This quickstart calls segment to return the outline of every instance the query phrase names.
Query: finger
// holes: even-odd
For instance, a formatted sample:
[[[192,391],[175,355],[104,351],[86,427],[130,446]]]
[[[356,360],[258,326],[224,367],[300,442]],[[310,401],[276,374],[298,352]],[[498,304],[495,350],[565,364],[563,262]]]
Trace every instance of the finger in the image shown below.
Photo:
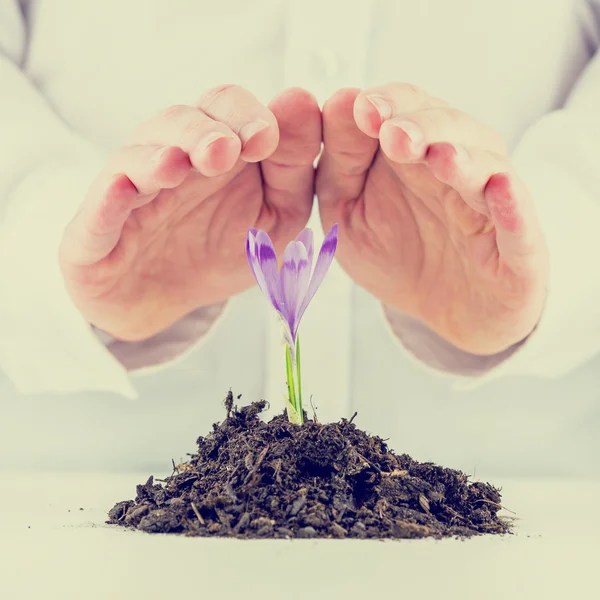
[[[214,88],[200,98],[198,106],[205,114],[215,120],[226,124],[238,135],[242,144],[241,158],[247,162],[258,162],[270,156],[276,150],[279,140],[279,134],[277,120],[270,109],[259,102],[255,96],[241,87],[232,85],[226,85]]]
[[[189,154],[191,165],[201,173],[210,177],[229,171],[239,159],[242,145],[238,136],[228,125],[214,120],[198,109],[190,106],[179,105],[171,107],[145,123],[137,129],[131,139],[134,145],[171,145],[179,147]]]
[[[338,217],[332,213],[330,219],[326,215],[339,209],[343,203],[358,198],[363,188],[366,176],[379,146],[378,142],[359,129],[354,116],[354,106],[360,91],[356,89],[343,89],[334,94],[323,106],[323,133],[324,149],[318,165],[317,188],[320,209],[326,223]]]
[[[436,178],[455,189],[470,208],[486,216],[490,215],[484,192],[489,179],[494,173],[510,170],[510,165],[507,158],[488,151],[456,144],[442,142],[432,144],[428,147],[425,157],[425,161]]]
[[[276,120],[272,112],[248,92],[236,86],[222,86],[210,91],[201,98],[197,107],[182,105],[172,106],[141,125],[135,132],[132,138],[132,143],[139,144],[177,145],[188,153],[193,166],[201,173],[210,176],[227,172],[236,164],[239,158],[247,162],[255,162],[269,156],[278,144],[278,130]]]
[[[428,148],[432,144],[444,142],[461,145],[467,147],[479,147],[500,154],[506,154],[504,144],[499,134],[479,123],[463,112],[446,107],[442,108],[435,107],[419,111],[398,115],[384,122],[380,129],[379,136],[382,151],[392,162],[400,164],[423,161]]]
[[[154,197],[160,190],[173,188],[181,184],[191,167],[188,156],[182,149],[176,147],[144,146],[127,146],[117,151],[110,160],[104,174],[99,177],[99,184],[118,173],[124,173],[135,186],[140,195]]]
[[[467,235],[488,233],[495,229],[495,236],[486,236],[492,250],[496,248],[513,270],[523,271],[531,266],[530,258],[538,247],[540,232],[530,195],[525,186],[513,172],[510,163],[505,157],[476,148],[470,148],[444,143],[430,145],[427,152],[426,161],[434,175],[441,181],[455,189],[458,195],[448,195],[443,206],[453,222]]]
[[[132,146],[120,150],[94,182],[81,208],[65,230],[61,247],[61,255],[68,263],[79,266],[92,264],[108,256],[117,244],[124,224],[133,210],[151,201],[163,189],[173,188],[179,185],[189,172],[190,166],[187,154],[178,148],[162,148],[154,146]]]
[[[530,195],[526,187],[514,173],[505,159],[480,150],[459,148],[459,152],[449,143],[431,146],[428,152],[428,160],[431,169],[438,178],[455,189],[457,194],[446,194],[443,206],[451,224],[464,236],[474,236],[474,245],[477,260],[483,265],[500,256],[502,260],[514,273],[529,277],[539,271],[544,245],[541,241],[542,236]]]
[[[416,86],[404,83],[392,83],[385,86],[380,86],[363,91],[357,96],[354,108],[354,115],[358,128],[370,137],[377,137],[381,126],[384,122],[398,115],[417,111],[432,107],[440,107],[448,105],[443,101],[428,94]]]
[[[106,186],[101,196],[95,199],[92,206],[85,203],[65,229],[60,247],[61,263],[73,266],[87,266],[98,262],[108,256],[117,244],[119,240],[123,224],[133,209],[138,197],[137,189],[126,176],[121,174],[115,176]]]
[[[259,227],[273,230],[265,220],[274,221],[279,228],[289,225],[294,231],[285,232],[288,236],[296,234],[307,222],[313,205],[314,189],[314,162],[321,148],[321,113],[317,101],[309,92],[296,88],[292,88],[277,96],[268,106],[277,119],[279,130],[279,143],[274,153],[261,163],[265,192],[266,203],[274,214],[263,214]],[[275,214],[278,218],[272,219]]]
[[[539,276],[540,269],[546,268],[545,261],[545,246],[530,193],[523,182],[513,174],[503,172],[492,175],[486,184],[484,194],[495,225],[497,246],[501,258],[515,273],[525,276]]]

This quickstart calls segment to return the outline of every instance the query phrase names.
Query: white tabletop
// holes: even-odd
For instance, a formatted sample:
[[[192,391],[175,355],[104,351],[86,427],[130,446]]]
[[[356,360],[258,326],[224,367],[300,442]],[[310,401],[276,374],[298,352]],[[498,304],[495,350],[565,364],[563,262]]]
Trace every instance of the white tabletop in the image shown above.
[[[408,540],[383,542],[354,540],[244,540],[188,538],[170,535],[152,535],[105,525],[106,512],[116,501],[134,497],[136,484],[146,480],[146,474],[63,474],[7,473],[0,476],[0,599],[5,600],[96,600],[139,600],[190,598],[296,599],[399,598],[505,600],[513,599],[600,598],[598,575],[600,564],[600,481],[492,480],[503,489],[504,505],[517,513],[516,535],[480,537],[467,540]]]

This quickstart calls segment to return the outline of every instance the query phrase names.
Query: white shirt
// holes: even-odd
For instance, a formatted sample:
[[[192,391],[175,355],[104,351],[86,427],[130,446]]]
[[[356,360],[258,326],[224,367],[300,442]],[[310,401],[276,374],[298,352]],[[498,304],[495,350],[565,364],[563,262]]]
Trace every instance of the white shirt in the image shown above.
[[[256,288],[231,300],[218,318],[219,308],[203,308],[151,340],[138,344],[111,343],[95,333],[70,303],[57,267],[56,250],[62,231],[109,152],[121,145],[136,125],[171,104],[192,103],[209,87],[237,82],[266,103],[286,86],[303,86],[322,102],[341,86],[366,87],[394,81],[414,83],[500,131],[513,152],[513,160],[534,196],[551,251],[552,272],[548,303],[538,328],[518,351],[486,360],[459,352],[417,323],[398,316],[392,329],[376,299],[354,285],[335,265],[302,322],[304,396],[312,398],[322,422],[358,414],[357,425],[388,439],[394,450],[477,474],[600,475],[600,234],[600,58],[593,58],[600,39],[599,0],[387,0],[246,0],[48,1],[0,1],[0,466],[20,468],[110,468],[167,469],[171,458],[180,459],[224,412],[220,402],[230,387],[247,402],[266,396],[275,412],[282,410],[285,377],[278,325]],[[310,225],[322,233],[315,216]]]

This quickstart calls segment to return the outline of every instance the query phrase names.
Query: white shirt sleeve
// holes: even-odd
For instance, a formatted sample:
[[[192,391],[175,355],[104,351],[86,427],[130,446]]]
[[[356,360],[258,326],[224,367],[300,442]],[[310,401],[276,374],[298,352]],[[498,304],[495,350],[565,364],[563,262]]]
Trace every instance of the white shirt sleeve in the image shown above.
[[[573,89],[564,107],[543,117],[526,131],[516,148],[512,158],[517,171],[530,189],[549,248],[551,267],[548,297],[541,319],[536,328],[525,341],[496,356],[488,357],[475,356],[453,347],[421,324],[401,315],[385,311],[387,324],[405,349],[422,362],[437,370],[466,378],[457,387],[472,387],[497,378],[510,375],[530,375],[542,377],[558,377],[581,365],[600,351],[600,233],[600,54],[596,54]]]
[[[25,25],[17,0],[0,0],[0,135],[0,366],[21,393],[56,393],[103,390],[135,398],[137,394],[128,376],[128,370],[160,364],[189,349],[216,319],[221,309],[201,309],[183,321],[196,323],[184,342],[182,332],[184,322],[177,324],[161,338],[139,344],[109,343],[108,348],[83,318],[68,296],[58,264],[58,248],[63,230],[78,209],[91,182],[106,162],[106,157],[89,143],[75,134],[62,122],[20,69],[25,55]]]

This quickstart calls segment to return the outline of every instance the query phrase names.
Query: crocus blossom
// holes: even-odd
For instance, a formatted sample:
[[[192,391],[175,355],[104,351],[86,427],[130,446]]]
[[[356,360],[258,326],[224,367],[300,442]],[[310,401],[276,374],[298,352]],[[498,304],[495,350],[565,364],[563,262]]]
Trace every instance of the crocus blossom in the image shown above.
[[[337,246],[338,228],[337,223],[326,235],[318,255],[314,271],[312,271],[314,249],[313,244],[313,232],[308,228],[303,230],[285,249],[279,270],[277,255],[269,235],[262,230],[250,229],[247,236],[246,252],[249,264],[259,287],[279,315],[282,320],[286,345],[286,362],[289,398],[288,403],[288,416],[292,422],[303,423],[303,414],[301,393],[300,350],[298,327],[306,309],[322,282],[333,260]],[[296,371],[296,383],[293,379]]]

